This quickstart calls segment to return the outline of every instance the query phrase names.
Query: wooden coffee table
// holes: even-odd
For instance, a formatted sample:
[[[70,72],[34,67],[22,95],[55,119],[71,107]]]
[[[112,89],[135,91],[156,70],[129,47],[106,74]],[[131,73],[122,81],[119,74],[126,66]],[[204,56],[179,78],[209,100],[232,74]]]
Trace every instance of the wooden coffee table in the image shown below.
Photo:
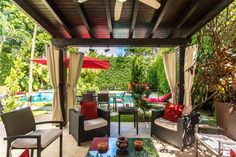
[[[104,141],[104,137],[98,137],[94,138],[86,155],[86,157],[121,157],[119,156],[126,157],[159,157],[159,156],[153,143],[150,138],[128,138],[129,148],[128,146],[127,151],[122,152],[121,150],[120,152],[116,146],[116,144],[117,138],[107,138],[109,148],[106,152],[102,153],[99,153],[96,148],[96,144],[97,145],[99,141]],[[135,140],[138,140],[136,139],[141,140],[144,142],[144,147],[142,151],[136,151],[133,144]]]

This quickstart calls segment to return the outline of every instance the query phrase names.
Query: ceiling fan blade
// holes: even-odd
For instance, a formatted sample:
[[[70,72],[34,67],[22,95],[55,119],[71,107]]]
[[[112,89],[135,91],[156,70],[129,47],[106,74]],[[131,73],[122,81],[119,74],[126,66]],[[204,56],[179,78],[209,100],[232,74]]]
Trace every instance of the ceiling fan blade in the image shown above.
[[[78,3],[83,3],[87,1],[88,0],[78,0]]]
[[[118,0],[116,0],[114,12],[114,20],[116,21],[120,20],[121,14],[123,4],[124,3]]]
[[[155,9],[158,9],[161,5],[158,1],[154,0],[138,0],[141,2]]]

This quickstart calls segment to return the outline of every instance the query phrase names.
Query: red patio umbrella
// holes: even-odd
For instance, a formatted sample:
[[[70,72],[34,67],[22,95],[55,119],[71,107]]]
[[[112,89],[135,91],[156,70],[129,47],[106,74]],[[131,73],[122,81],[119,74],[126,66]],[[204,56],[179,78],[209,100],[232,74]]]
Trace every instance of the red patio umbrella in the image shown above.
[[[97,69],[109,69],[110,67],[109,61],[99,59],[95,58],[90,58],[92,57],[85,56],[83,62],[82,68]],[[40,64],[47,65],[47,59],[45,58],[34,58],[36,59],[31,59],[31,61],[35,62]],[[65,63],[65,64],[68,69],[69,65],[69,58],[66,58]]]

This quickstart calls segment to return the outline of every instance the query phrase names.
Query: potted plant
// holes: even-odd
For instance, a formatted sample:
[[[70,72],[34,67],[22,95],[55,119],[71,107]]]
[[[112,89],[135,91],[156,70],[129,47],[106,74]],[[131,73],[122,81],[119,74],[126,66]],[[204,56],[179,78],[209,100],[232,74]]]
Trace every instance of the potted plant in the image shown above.
[[[227,127],[228,118],[229,114],[233,111],[236,104],[236,61],[234,58],[235,50],[233,46],[229,46],[213,51],[210,56],[206,55],[201,56],[201,61],[197,65],[197,69],[195,80],[195,89],[196,86],[205,90],[209,93],[213,93],[205,100],[209,100],[209,98],[213,98],[214,100],[215,111],[217,124],[219,126],[225,128]]]
[[[217,125],[225,127],[228,117],[229,110],[236,104],[236,35],[235,31],[236,21],[233,15],[233,11],[236,3],[232,3],[232,5],[230,5],[216,17],[212,20],[204,27],[199,31],[193,39],[199,46],[198,58],[196,63],[196,72],[194,86],[192,91],[194,108],[200,108],[204,104],[209,106],[209,100],[213,100],[213,106],[216,110],[216,115]]]

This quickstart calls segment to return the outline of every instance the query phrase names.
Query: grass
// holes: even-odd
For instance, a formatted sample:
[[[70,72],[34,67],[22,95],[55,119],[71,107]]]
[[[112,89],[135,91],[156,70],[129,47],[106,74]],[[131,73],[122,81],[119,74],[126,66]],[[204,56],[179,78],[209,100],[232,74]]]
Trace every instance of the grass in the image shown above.
[[[32,104],[35,106],[51,106],[52,104],[53,103],[43,102],[36,102]]]
[[[212,126],[216,126],[216,120],[215,116],[211,113],[204,111],[199,111],[200,115],[201,115],[201,119],[200,123],[202,124],[206,124]],[[145,121],[143,118],[143,114],[139,112],[138,116],[139,118],[139,122],[147,122],[149,121],[150,123],[151,116],[151,112],[149,112],[147,113],[147,117]],[[133,115],[122,115],[121,118],[121,122],[133,122]],[[118,115],[114,115],[116,116],[112,116],[111,119],[112,122],[118,122]]]
[[[124,122],[133,122],[133,117],[135,116],[131,115],[121,115],[121,120],[119,121]],[[143,114],[139,112],[138,115],[138,120],[139,122],[143,122],[150,121],[151,117],[151,113],[147,113],[147,116],[145,121],[143,118]],[[111,117],[111,122],[118,122],[118,115],[114,116]]]
[[[201,115],[201,119],[200,123],[202,124],[206,124],[212,126],[216,126],[216,119],[214,113],[213,114],[211,110],[210,112],[204,111],[199,111],[200,115]]]
[[[50,105],[51,106],[53,105],[50,103],[37,103],[37,105],[35,104],[33,105],[40,107],[38,109],[32,110],[34,116],[39,116],[40,115],[47,114],[51,109]]]
[[[49,112],[42,110],[34,110],[32,111],[34,116],[39,116],[40,115],[47,114]]]

